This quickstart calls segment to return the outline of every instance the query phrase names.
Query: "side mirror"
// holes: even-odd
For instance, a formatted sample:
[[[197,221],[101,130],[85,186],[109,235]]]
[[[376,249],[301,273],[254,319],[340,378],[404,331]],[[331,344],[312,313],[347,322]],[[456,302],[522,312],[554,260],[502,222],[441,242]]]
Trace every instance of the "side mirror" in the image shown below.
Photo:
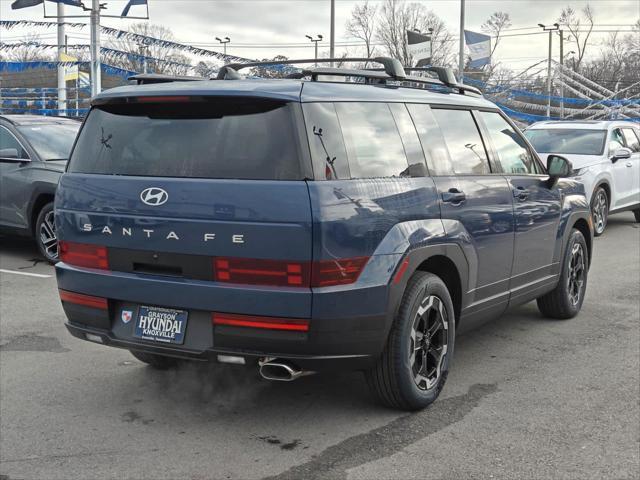
[[[3,159],[9,159],[14,160],[12,159],[18,160],[18,150],[15,148],[3,148],[5,149],[0,149],[0,158]]]
[[[625,147],[621,147],[615,151],[611,157],[611,161],[614,163],[622,159],[628,159],[631,157],[632,153],[631,149]]]
[[[557,155],[549,155],[547,158],[547,169],[550,179],[551,183],[554,183],[558,178],[569,177],[573,171],[573,167],[571,162],[564,157]]]

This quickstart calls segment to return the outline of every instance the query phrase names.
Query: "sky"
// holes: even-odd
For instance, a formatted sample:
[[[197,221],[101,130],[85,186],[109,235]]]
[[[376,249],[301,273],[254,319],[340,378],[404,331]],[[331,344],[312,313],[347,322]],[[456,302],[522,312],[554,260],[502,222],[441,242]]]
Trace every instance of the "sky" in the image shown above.
[[[227,53],[249,58],[264,58],[282,54],[292,58],[313,57],[313,45],[304,36],[322,34],[326,41],[320,43],[321,54],[329,51],[330,0],[237,0],[233,1],[211,0],[149,0],[150,22],[168,27],[174,32],[177,41],[209,49],[223,51],[214,37],[231,37]],[[595,31],[590,42],[587,56],[596,54],[610,31],[630,31],[630,25],[640,17],[640,0],[630,0],[466,0],[466,29],[480,31],[481,24],[495,11],[510,13],[512,24],[510,35],[539,32],[538,23],[554,24],[563,8],[568,5],[579,11],[589,2],[595,13]],[[538,34],[504,37],[496,52],[496,60],[516,71],[547,58],[548,35]],[[457,38],[459,30],[460,0],[426,0],[418,1],[438,15]],[[354,43],[345,33],[345,25],[354,6],[365,2],[346,0],[336,0],[336,38],[338,55],[344,50],[339,43]],[[11,0],[0,0],[0,17],[4,20],[30,19],[43,20],[44,14],[42,5],[20,10],[10,10]],[[20,40],[28,33],[41,33],[43,43],[55,43],[55,29],[31,29],[0,30],[0,40],[9,43]],[[89,28],[69,29],[70,43],[88,43]],[[128,25],[139,20],[102,18],[103,25],[126,30]],[[121,0],[100,0],[108,5],[104,13],[118,15],[127,1]],[[46,15],[55,15],[56,5],[46,1]],[[145,15],[145,7],[133,7],[130,15]],[[80,9],[66,6],[66,13],[84,15]],[[554,37],[554,56],[558,56],[558,38]],[[384,0],[368,0],[372,5],[381,5]],[[576,47],[565,43],[565,54]],[[69,20],[89,23],[87,18]],[[355,54],[357,50],[350,46],[350,52]]]

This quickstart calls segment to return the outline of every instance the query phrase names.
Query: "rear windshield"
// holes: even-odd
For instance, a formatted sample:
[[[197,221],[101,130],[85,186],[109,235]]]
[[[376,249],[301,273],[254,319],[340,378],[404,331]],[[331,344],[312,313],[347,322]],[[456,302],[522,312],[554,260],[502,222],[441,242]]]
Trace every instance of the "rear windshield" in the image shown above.
[[[531,129],[524,131],[525,135],[533,145],[536,151],[543,153],[571,154],[582,155],[601,155],[604,150],[606,135],[607,131],[601,130],[571,129]]]
[[[82,130],[70,161],[69,171],[79,173],[169,177],[294,180],[302,178],[291,109],[287,103],[253,99],[219,99],[201,102],[126,104],[102,106],[91,111]]]

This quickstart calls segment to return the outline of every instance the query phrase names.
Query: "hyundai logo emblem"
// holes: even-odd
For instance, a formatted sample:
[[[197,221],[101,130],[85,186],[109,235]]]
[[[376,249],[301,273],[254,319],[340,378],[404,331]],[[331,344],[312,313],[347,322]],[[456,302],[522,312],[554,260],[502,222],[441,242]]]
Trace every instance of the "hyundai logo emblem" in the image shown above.
[[[158,206],[162,205],[167,202],[168,198],[168,193],[164,189],[156,187],[147,188],[141,192],[140,197],[143,203],[152,206]]]

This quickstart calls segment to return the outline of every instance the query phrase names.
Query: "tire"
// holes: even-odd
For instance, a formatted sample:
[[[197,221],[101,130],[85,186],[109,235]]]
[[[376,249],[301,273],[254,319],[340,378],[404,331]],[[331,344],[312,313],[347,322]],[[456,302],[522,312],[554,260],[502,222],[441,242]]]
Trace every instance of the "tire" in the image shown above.
[[[594,227],[594,236],[600,236],[604,231],[608,222],[609,206],[609,199],[606,190],[602,187],[598,187],[594,192],[591,203],[591,211]]]
[[[635,221],[636,223],[640,223],[640,209],[638,209],[633,211],[635,217]]]
[[[54,264],[58,262],[58,245],[55,227],[53,201],[43,206],[38,215],[34,227],[34,236],[39,252],[49,263]]]
[[[156,369],[161,370],[166,370],[174,367],[178,365],[180,361],[176,358],[163,356],[134,350],[130,350],[130,353],[137,359],[142,362],[147,364]]]
[[[568,242],[564,256],[560,279],[554,290],[537,299],[537,304],[540,311],[546,317],[557,319],[570,319],[577,315],[581,308],[587,286],[588,270],[588,252],[585,238],[579,230],[573,228]]]
[[[450,294],[444,282],[434,274],[423,272],[417,272],[411,277],[404,294],[400,307],[390,331],[384,351],[374,367],[365,372],[367,382],[373,394],[379,402],[388,407],[411,411],[425,408],[437,399],[445,384],[454,349],[455,333],[455,314]],[[421,343],[422,347],[415,348],[416,341]],[[421,332],[432,332],[428,337]],[[425,358],[427,370],[423,370]],[[437,359],[438,346],[440,355]]]

